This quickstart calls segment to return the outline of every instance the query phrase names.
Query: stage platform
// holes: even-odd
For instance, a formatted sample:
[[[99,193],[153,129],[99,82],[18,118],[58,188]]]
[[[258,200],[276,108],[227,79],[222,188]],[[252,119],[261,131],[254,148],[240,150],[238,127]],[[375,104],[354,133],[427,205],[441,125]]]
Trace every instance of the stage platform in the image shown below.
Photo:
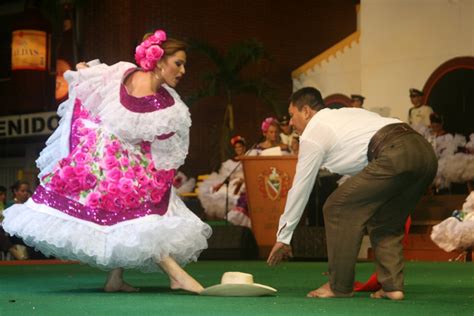
[[[188,265],[186,269],[206,287],[218,283],[223,272],[228,271],[239,271],[252,273],[257,283],[269,285],[279,290],[276,296],[239,298],[203,297],[181,291],[169,290],[167,277],[161,274],[145,274],[134,271],[127,271],[125,277],[128,282],[141,288],[140,293],[104,293],[101,288],[107,273],[80,264],[61,264],[57,261],[49,261],[57,264],[39,264],[43,261],[36,261],[24,266],[21,262],[0,265],[0,315],[264,315],[417,315],[473,315],[474,283],[474,264],[457,262],[445,263],[407,262],[405,271],[406,279],[406,300],[399,302],[370,299],[368,293],[357,293],[353,299],[313,299],[304,297],[308,291],[327,281],[327,276],[323,275],[327,268],[326,262],[287,262],[273,268],[268,267],[264,261],[202,261]],[[359,263],[357,267],[357,280],[365,281],[373,271],[373,263]]]

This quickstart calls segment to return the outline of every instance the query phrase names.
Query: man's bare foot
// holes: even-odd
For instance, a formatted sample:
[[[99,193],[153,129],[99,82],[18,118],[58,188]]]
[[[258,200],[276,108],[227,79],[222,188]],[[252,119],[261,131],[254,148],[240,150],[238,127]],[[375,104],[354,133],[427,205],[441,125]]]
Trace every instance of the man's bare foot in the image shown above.
[[[319,288],[308,293],[306,297],[319,298],[327,298],[340,297],[340,294],[339,296],[334,293],[330,287],[329,282],[327,282]],[[346,295],[349,297],[353,296],[353,293],[351,293]],[[346,296],[345,294],[344,297]]]
[[[386,298],[392,300],[403,300],[404,298],[404,293],[401,291],[396,291],[386,292],[382,289],[378,291],[371,294],[371,298],[377,298],[375,299]]]

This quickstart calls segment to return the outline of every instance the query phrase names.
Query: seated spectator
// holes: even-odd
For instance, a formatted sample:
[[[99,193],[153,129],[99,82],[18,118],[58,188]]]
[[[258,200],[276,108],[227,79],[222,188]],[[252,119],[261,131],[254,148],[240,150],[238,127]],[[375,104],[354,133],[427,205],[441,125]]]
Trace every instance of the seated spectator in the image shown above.
[[[268,117],[262,122],[261,126],[261,130],[265,140],[257,145],[256,149],[261,151],[267,149],[276,147],[280,147],[280,149],[289,152],[289,145],[283,144],[280,138],[280,127],[277,120],[272,117]]]
[[[236,205],[241,193],[245,191],[244,182],[244,176],[242,166],[239,158],[245,155],[247,148],[246,142],[244,138],[240,136],[236,136],[231,139],[231,143],[234,149],[235,156],[222,163],[218,173],[213,173],[206,179],[202,183],[199,187],[198,193],[198,197],[205,212],[207,217],[211,219],[224,219],[226,216],[226,212]],[[227,191],[226,179],[229,186]],[[226,207],[226,198],[227,200],[227,210]]]
[[[299,150],[299,137],[297,136],[293,138],[291,143],[290,150],[291,154],[294,155],[298,156]]]
[[[280,133],[280,137],[282,144],[286,145],[288,150],[291,147],[292,141],[297,135],[295,131],[293,130],[292,126],[289,125],[289,116],[287,115],[282,115],[284,116],[280,117],[278,121],[281,132]],[[283,146],[282,149],[284,149]]]
[[[12,196],[12,200],[7,202],[7,207],[8,207],[14,204],[22,204],[26,202],[30,196],[30,187],[29,182],[21,180],[17,180],[11,187]]]
[[[357,108],[363,108],[363,104],[365,99],[366,98],[361,95],[360,95],[355,94],[351,95],[351,106]]]
[[[442,157],[448,155],[452,155],[455,151],[457,149],[452,147],[452,142],[454,138],[452,134],[448,133],[444,128],[444,121],[442,116],[436,113],[432,113],[430,116],[430,123],[429,127],[425,132],[425,137],[432,145],[438,159]]]
[[[179,171],[178,171],[173,181],[173,186],[175,189],[177,194],[179,195],[189,193],[193,191],[195,187],[196,183],[196,179],[192,178],[188,178],[183,172]]]
[[[14,259],[19,260],[23,260],[28,259],[28,255],[27,250],[25,246],[21,244],[15,244],[13,239],[5,232],[1,226],[1,222],[3,221],[3,217],[2,212],[6,208],[7,202],[6,204],[7,195],[6,197],[7,190],[4,186],[0,186],[0,251],[5,253],[8,252]]]
[[[458,150],[466,145],[466,140],[464,136],[459,134],[453,135],[447,132],[444,128],[444,121],[442,116],[434,112],[430,116],[430,123],[429,127],[424,133],[425,138],[431,143],[438,159],[438,170],[433,185],[435,194],[451,194],[452,183],[463,183],[472,178],[468,175],[474,174],[474,170],[471,170],[474,166],[472,165],[474,158]]]

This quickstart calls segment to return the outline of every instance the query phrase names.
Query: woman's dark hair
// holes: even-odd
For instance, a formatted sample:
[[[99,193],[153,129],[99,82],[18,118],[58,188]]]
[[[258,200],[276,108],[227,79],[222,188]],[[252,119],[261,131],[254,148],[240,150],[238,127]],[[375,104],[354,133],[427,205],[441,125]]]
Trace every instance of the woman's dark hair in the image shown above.
[[[10,188],[12,193],[15,194],[15,192],[19,190],[22,185],[26,185],[29,186],[29,182],[22,180],[17,180]]]
[[[6,193],[7,192],[7,188],[3,186],[0,186],[0,193]]]
[[[444,121],[443,116],[440,115],[436,113],[431,113],[430,116],[430,122],[433,123],[438,123],[442,125],[444,124]]]

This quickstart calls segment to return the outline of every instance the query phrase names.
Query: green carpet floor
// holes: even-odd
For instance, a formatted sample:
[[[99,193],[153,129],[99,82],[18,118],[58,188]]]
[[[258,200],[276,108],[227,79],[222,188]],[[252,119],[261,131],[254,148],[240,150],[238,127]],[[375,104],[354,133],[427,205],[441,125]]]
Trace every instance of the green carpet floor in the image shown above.
[[[326,269],[326,263],[308,262],[288,262],[274,268],[268,268],[263,261],[203,261],[188,266],[187,270],[206,287],[218,283],[223,272],[228,271],[239,271],[253,273],[256,282],[269,285],[278,289],[278,295],[270,297],[229,298],[217,297],[202,297],[180,291],[172,291],[168,289],[167,278],[161,274],[144,274],[129,270],[125,276],[128,282],[141,288],[140,293],[103,293],[101,287],[106,276],[105,272],[81,265],[0,266],[0,315],[182,315],[384,315],[474,315],[474,263],[407,263],[405,271],[406,279],[406,300],[399,302],[369,299],[369,293],[357,293],[353,299],[312,299],[304,297],[306,293],[326,281],[327,277],[322,274]],[[373,263],[364,263],[357,266],[357,279],[363,281],[373,272]]]

